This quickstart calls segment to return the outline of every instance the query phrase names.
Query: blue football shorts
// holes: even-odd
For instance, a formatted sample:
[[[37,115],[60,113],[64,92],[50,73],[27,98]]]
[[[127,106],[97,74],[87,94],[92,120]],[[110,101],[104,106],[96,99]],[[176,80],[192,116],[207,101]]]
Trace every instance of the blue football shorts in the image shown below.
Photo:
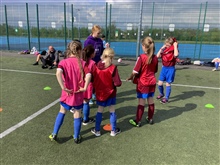
[[[161,81],[165,81],[170,84],[174,81],[175,75],[175,67],[174,66],[168,67],[162,66],[162,69],[160,73],[159,80]]]
[[[109,100],[103,101],[98,101],[97,99],[96,103],[97,105],[105,107],[113,105],[117,104],[116,103],[116,97],[112,98],[107,99]]]
[[[78,106],[70,106],[63,102],[60,102],[61,105],[67,110],[76,109],[74,110],[79,110],[83,108],[83,104]]]
[[[147,93],[143,93],[137,92],[137,98],[139,98],[146,99],[150,97],[154,97],[154,92]]]

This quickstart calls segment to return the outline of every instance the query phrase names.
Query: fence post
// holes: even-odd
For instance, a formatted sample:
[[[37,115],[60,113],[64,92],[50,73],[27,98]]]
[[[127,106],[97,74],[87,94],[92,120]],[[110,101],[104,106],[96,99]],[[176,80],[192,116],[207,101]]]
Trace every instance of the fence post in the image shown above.
[[[28,40],[28,46],[29,50],[31,50],[30,37],[30,33],[29,20],[29,16],[28,12],[29,14],[28,9],[28,3],[26,3],[26,14],[27,22],[27,26]]]
[[[154,8],[155,2],[153,2],[152,17],[151,22],[151,37],[152,35],[153,28],[153,24],[154,12]]]
[[[41,47],[40,49],[40,36],[39,23],[39,15],[38,8],[38,4],[36,4],[36,8],[37,20],[37,28],[38,42],[38,49],[40,52]]]
[[[5,4],[5,19],[6,25],[5,23],[6,28],[7,42],[8,50],[10,50],[9,37],[8,27],[7,14],[7,8]]]
[[[139,24],[138,29],[137,42],[136,53],[136,57],[138,57],[140,53],[140,36],[142,25],[142,18],[143,4],[143,0],[141,0],[140,5],[140,11]]]
[[[64,3],[64,33],[65,45],[65,49],[67,45],[67,41],[66,30],[66,3]]]
[[[198,36],[200,24],[200,20],[202,7],[202,2],[200,5],[200,11],[199,16],[198,25],[196,33],[196,41],[194,50],[194,54],[193,61],[195,60],[196,48],[197,48]]]
[[[108,36],[107,28],[107,24],[108,10],[108,2],[106,2],[106,15],[105,28],[105,33],[106,39],[108,39],[107,34]],[[106,40],[106,42],[107,42],[107,41]]]
[[[71,33],[72,31],[71,35],[73,41],[74,38],[74,24],[73,26],[74,22],[73,7],[73,4],[71,4],[71,18],[72,16],[71,21],[72,19],[71,26]]]
[[[202,32],[200,44],[199,57],[199,61],[200,59],[201,52],[203,39],[204,32],[204,28],[206,17],[207,8],[208,2],[206,2],[205,10],[203,23]]]
[[[110,45],[111,37],[111,14],[112,8],[112,4],[110,4],[109,18],[109,28],[108,41]]]

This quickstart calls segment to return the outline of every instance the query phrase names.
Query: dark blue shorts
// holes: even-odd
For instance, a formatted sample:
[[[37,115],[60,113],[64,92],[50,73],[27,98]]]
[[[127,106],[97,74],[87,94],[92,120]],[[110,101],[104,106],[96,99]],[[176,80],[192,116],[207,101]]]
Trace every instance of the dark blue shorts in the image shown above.
[[[83,104],[79,106],[70,106],[63,102],[60,102],[60,106],[61,105],[67,110],[76,109],[74,110],[79,110],[83,108]]]
[[[174,66],[168,67],[162,66],[162,69],[160,73],[159,80],[161,81],[165,81],[170,84],[174,81],[175,75],[175,67]]]
[[[146,99],[150,97],[154,97],[154,92],[148,93],[141,93],[137,92],[137,98],[139,98]]]
[[[105,107],[113,105],[117,104],[116,103],[116,97],[112,98],[107,99],[109,100],[103,101],[98,101],[97,99],[96,103],[97,105]]]

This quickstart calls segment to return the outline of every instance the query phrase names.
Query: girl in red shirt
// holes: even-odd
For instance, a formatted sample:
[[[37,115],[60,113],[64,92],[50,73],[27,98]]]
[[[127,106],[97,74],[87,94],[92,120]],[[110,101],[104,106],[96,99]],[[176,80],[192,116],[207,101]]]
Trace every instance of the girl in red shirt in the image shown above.
[[[93,86],[92,82],[90,82],[88,87],[86,91],[84,93],[83,110],[83,120],[82,124],[85,125],[86,125],[90,124],[94,122],[94,119],[89,117],[90,113],[90,110],[89,101],[92,97],[93,91]],[[82,59],[86,62],[86,66],[87,66],[89,70],[92,70],[93,66],[94,68],[95,63],[96,62],[91,59],[95,56],[95,50],[93,46],[91,45],[86,46],[83,50],[82,55]]]
[[[105,107],[109,107],[110,117],[110,122],[112,129],[110,130],[112,130],[110,134],[111,136],[115,136],[121,132],[122,131],[118,128],[116,126],[117,117],[115,112],[116,96],[116,91],[117,93],[116,87],[120,87],[122,83],[118,73],[118,71],[116,66],[112,64],[112,61],[114,57],[114,53],[113,49],[109,48],[106,48],[103,53],[101,57],[101,61],[94,67],[92,72],[93,80],[93,86],[95,90],[96,96],[96,103],[98,106],[98,111],[96,115],[96,119],[95,128],[94,128],[90,131],[97,136],[101,135],[100,131],[100,127],[102,120],[102,114]]]
[[[142,40],[142,49],[144,53],[139,56],[136,63],[132,73],[130,77],[126,79],[129,80],[133,80],[134,83],[137,84],[136,89],[137,93],[138,103],[136,115],[136,119],[135,120],[131,119],[130,118],[129,123],[137,127],[141,127],[141,121],[144,111],[145,105],[147,99],[148,107],[148,114],[147,121],[149,124],[153,124],[153,118],[155,106],[154,107],[154,102],[153,98],[156,86],[156,80],[155,73],[157,72],[158,68],[158,60],[156,56],[154,55],[155,47],[154,42],[151,37],[147,37]]]
[[[158,52],[157,55],[157,57],[162,59],[162,67],[159,78],[158,84],[158,88],[160,93],[158,97],[157,95],[157,99],[160,100],[161,103],[164,104],[168,103],[169,98],[171,93],[171,84],[173,83],[175,76],[175,69],[176,59],[179,54],[178,48],[178,44],[175,38],[170,37],[165,40],[165,43]],[[166,92],[164,96],[164,92],[163,83],[165,80],[166,82]]]

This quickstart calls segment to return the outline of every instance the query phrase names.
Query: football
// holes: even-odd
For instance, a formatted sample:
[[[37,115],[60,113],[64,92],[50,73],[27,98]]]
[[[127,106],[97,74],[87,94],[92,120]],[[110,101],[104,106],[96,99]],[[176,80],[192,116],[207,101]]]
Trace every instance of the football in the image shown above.
[[[118,63],[121,63],[122,61],[122,59],[120,57],[118,60]]]

